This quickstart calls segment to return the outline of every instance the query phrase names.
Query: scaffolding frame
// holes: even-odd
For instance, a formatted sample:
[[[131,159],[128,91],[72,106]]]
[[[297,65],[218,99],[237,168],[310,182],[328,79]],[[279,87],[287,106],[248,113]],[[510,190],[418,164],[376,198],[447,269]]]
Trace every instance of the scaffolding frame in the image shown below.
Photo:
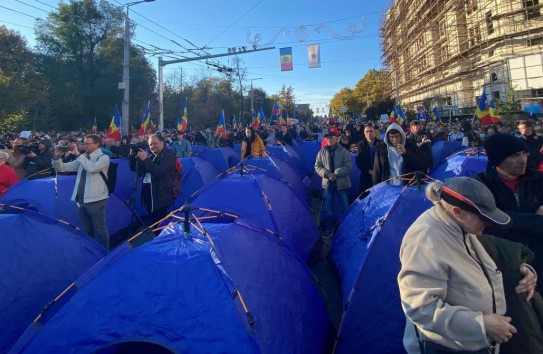
[[[463,113],[470,113],[474,110],[482,88],[495,86],[506,87],[509,83],[507,63],[509,59],[543,52],[543,5],[536,0],[494,0],[488,1],[466,0],[389,0],[388,5],[389,10],[381,18],[381,42],[383,67],[388,72],[389,94],[400,103],[400,96],[406,108],[414,109],[417,105],[424,105],[428,109],[435,105],[455,104],[463,108]],[[499,80],[491,80],[491,74],[496,71],[501,72]]]

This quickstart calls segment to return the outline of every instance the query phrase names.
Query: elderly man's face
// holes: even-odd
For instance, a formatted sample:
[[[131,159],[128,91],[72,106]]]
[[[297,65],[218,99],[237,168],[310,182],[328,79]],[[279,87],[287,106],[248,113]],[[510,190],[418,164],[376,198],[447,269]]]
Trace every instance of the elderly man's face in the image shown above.
[[[528,154],[524,151],[521,151],[509,156],[500,163],[499,168],[509,176],[520,176],[525,174],[527,163]]]

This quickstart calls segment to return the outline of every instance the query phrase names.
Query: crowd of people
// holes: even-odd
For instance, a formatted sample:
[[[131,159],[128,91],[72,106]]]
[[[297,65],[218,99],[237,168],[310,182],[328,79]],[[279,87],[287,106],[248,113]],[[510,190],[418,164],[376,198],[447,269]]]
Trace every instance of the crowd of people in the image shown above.
[[[402,266],[398,279],[402,303],[407,319],[404,341],[408,353],[440,353],[444,350],[478,353],[498,352],[501,344],[504,353],[543,353],[543,300],[538,292],[543,288],[536,276],[543,271],[543,129],[541,122],[522,121],[515,125],[507,123],[488,126],[468,121],[448,123],[413,121],[401,125],[396,122],[337,122],[329,121],[307,124],[231,128],[213,131],[209,128],[198,128],[186,132],[166,131],[145,136],[134,133],[117,141],[100,134],[38,132],[25,138],[11,133],[0,133],[0,195],[22,178],[35,179],[57,174],[77,174],[72,199],[77,203],[82,229],[109,249],[109,236],[105,220],[106,201],[109,196],[106,174],[112,157],[128,157],[130,168],[142,177],[141,199],[153,222],[163,219],[173,201],[171,192],[176,169],[176,157],[190,157],[195,144],[215,147],[241,145],[240,159],[266,156],[266,144],[297,145],[302,141],[319,141],[321,148],[315,160],[315,172],[322,178],[323,208],[321,224],[326,239],[334,234],[334,209],[338,204],[340,216],[349,206],[347,190],[351,187],[350,174],[353,168],[350,154],[356,154],[355,162],[360,172],[360,194],[382,181],[401,186],[419,173],[427,174],[434,165],[432,145],[439,141],[458,141],[465,145],[484,147],[488,158],[487,170],[469,178],[455,178],[444,183],[434,181],[426,188],[426,196],[436,205],[421,216],[409,229],[403,240],[400,257]]]

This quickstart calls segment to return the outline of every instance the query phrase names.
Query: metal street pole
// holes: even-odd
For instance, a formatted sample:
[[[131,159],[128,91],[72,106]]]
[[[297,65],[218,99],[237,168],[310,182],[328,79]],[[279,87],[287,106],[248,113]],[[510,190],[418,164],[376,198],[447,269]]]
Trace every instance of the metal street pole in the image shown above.
[[[125,29],[124,32],[124,49],[123,72],[123,81],[118,85],[119,89],[123,89],[123,99],[121,109],[121,135],[129,135],[129,94],[130,78],[129,73],[130,51],[130,31],[129,10],[130,6],[146,2],[152,2],[156,0],[143,0],[141,1],[131,2],[124,5],[126,8]]]
[[[255,79],[250,79],[251,85],[251,117],[253,116],[254,112],[253,95],[253,81],[263,79],[261,78],[253,78]]]

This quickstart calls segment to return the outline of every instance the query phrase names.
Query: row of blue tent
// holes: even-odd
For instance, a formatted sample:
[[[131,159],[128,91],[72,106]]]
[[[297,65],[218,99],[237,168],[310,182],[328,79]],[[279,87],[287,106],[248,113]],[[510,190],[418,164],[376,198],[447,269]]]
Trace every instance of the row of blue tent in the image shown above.
[[[284,352],[311,353],[324,351],[331,326],[321,294],[305,263],[320,234],[308,210],[308,181],[314,180],[311,170],[320,145],[315,142],[304,142],[295,150],[288,146],[268,147],[269,158],[249,158],[239,165],[239,155],[230,148],[203,149],[195,156],[183,159],[183,193],[176,202],[176,209],[188,201],[192,209],[181,209],[172,214],[160,236],[148,242],[140,241],[141,236],[128,241],[103,258],[106,252],[77,228],[77,216],[66,222],[71,202],[62,205],[73,189],[73,176],[21,182],[0,200],[4,205],[1,260],[17,268],[6,267],[0,290],[2,323],[9,323],[0,337],[0,348],[17,352],[64,352],[83,351],[112,352],[146,343],[171,352]],[[345,311],[334,349],[338,353],[363,352],[400,353],[404,321],[395,278],[399,268],[398,251],[404,231],[431,204],[423,198],[423,186],[393,187],[384,183],[372,188],[368,196],[355,202],[342,218],[332,249],[332,258],[339,271]],[[122,227],[122,219],[132,214],[127,204],[139,182],[127,172],[127,161],[120,160],[117,194],[120,205],[108,206],[110,211],[121,211],[111,218],[112,226]],[[485,161],[484,151],[457,151],[441,165],[445,175],[462,175],[466,160],[476,158]],[[24,198],[24,190],[32,190],[31,198]],[[43,183],[33,190],[32,183]],[[138,203],[137,191],[133,202]]]

